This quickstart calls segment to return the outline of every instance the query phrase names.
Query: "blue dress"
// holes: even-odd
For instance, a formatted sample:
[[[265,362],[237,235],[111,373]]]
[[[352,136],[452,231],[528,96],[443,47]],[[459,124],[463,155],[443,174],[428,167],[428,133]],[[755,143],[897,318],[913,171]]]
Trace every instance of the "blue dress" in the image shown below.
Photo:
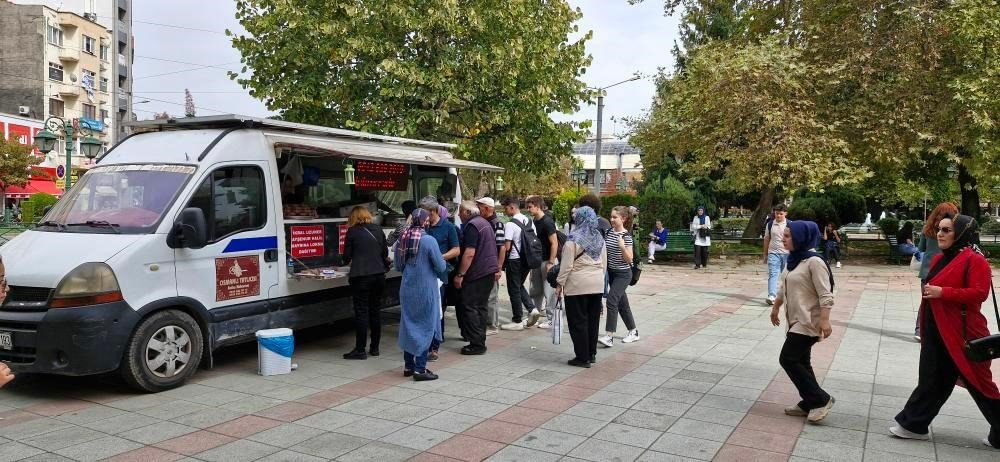
[[[417,256],[406,263],[405,267],[400,268],[402,259],[397,255],[395,268],[403,274],[400,291],[401,318],[398,344],[403,351],[418,356],[427,353],[433,339],[442,340],[441,325],[441,302],[438,281],[446,281],[446,263],[443,258],[435,237],[425,234],[421,238]]]

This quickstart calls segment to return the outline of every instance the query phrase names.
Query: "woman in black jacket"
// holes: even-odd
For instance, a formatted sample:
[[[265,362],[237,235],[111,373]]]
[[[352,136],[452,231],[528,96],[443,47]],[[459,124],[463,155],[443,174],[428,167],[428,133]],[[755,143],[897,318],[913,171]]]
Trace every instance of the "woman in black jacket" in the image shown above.
[[[359,206],[353,209],[348,220],[348,229],[345,240],[343,262],[350,265],[349,282],[353,297],[353,305],[355,313],[356,343],[354,349],[342,356],[346,359],[363,360],[369,355],[378,357],[381,334],[380,312],[385,284],[385,274],[387,270],[388,250],[385,237],[380,227],[374,224],[372,215],[367,208]],[[365,351],[369,328],[371,336],[370,350]]]

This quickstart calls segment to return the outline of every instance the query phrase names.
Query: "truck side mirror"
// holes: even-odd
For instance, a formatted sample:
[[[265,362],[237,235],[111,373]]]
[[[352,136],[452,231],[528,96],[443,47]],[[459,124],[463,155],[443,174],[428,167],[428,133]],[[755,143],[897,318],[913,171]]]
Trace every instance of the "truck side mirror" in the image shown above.
[[[203,248],[207,242],[207,223],[202,209],[195,207],[189,207],[182,210],[180,215],[173,228],[169,234],[167,240],[168,246],[172,248],[185,248],[196,249]]]

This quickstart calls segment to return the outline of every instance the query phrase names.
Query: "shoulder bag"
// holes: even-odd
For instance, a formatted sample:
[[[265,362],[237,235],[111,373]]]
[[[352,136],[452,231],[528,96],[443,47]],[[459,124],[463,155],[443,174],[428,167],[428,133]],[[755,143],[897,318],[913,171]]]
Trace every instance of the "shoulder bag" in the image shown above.
[[[1000,334],[989,335],[981,338],[970,340],[968,338],[966,321],[967,313],[967,307],[963,304],[961,307],[961,314],[965,354],[968,359],[975,362],[983,362],[995,359],[1000,358]],[[995,289],[992,283],[992,274],[991,276],[991,291],[993,304],[998,325],[1000,325],[1000,309],[998,307]],[[965,286],[968,286],[968,277],[969,265],[967,264],[964,276]]]
[[[631,268],[632,276],[629,285],[633,286],[637,284],[640,278],[642,271],[642,264],[635,246],[634,244],[635,240],[633,235],[633,255]]]

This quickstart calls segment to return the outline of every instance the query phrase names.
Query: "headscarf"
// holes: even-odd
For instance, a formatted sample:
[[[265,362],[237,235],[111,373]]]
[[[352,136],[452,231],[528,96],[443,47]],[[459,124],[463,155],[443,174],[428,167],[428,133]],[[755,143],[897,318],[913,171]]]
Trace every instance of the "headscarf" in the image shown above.
[[[411,212],[408,226],[402,233],[396,251],[396,259],[401,263],[400,266],[405,266],[409,260],[417,255],[419,248],[419,243],[424,231],[424,226],[429,218],[429,213],[425,210],[418,208]]]
[[[707,215],[707,211],[705,207],[706,206],[700,205],[696,208],[696,212],[699,210],[706,212],[701,215],[699,215],[696,213],[696,217],[699,221],[699,225],[704,225],[706,221]]]
[[[812,221],[798,220],[796,221],[789,221],[787,227],[792,237],[793,247],[788,256],[787,265],[788,271],[792,271],[802,262],[812,257],[824,258],[813,250],[819,244],[820,232],[818,225]],[[834,286],[834,279],[827,263],[827,268],[830,275],[831,290]]]
[[[927,278],[928,281],[934,277],[958,256],[964,248],[971,247],[975,252],[982,253],[978,246],[979,238],[977,221],[970,216],[964,215],[958,215],[952,218],[955,235],[955,242],[947,249],[942,250],[942,257],[928,273]],[[949,214],[943,218],[951,218]]]
[[[574,216],[574,228],[568,238],[582,248],[584,252],[594,260],[599,259],[605,242],[602,232],[598,228],[598,222],[597,215],[591,207],[587,206],[583,206],[576,209]]]

